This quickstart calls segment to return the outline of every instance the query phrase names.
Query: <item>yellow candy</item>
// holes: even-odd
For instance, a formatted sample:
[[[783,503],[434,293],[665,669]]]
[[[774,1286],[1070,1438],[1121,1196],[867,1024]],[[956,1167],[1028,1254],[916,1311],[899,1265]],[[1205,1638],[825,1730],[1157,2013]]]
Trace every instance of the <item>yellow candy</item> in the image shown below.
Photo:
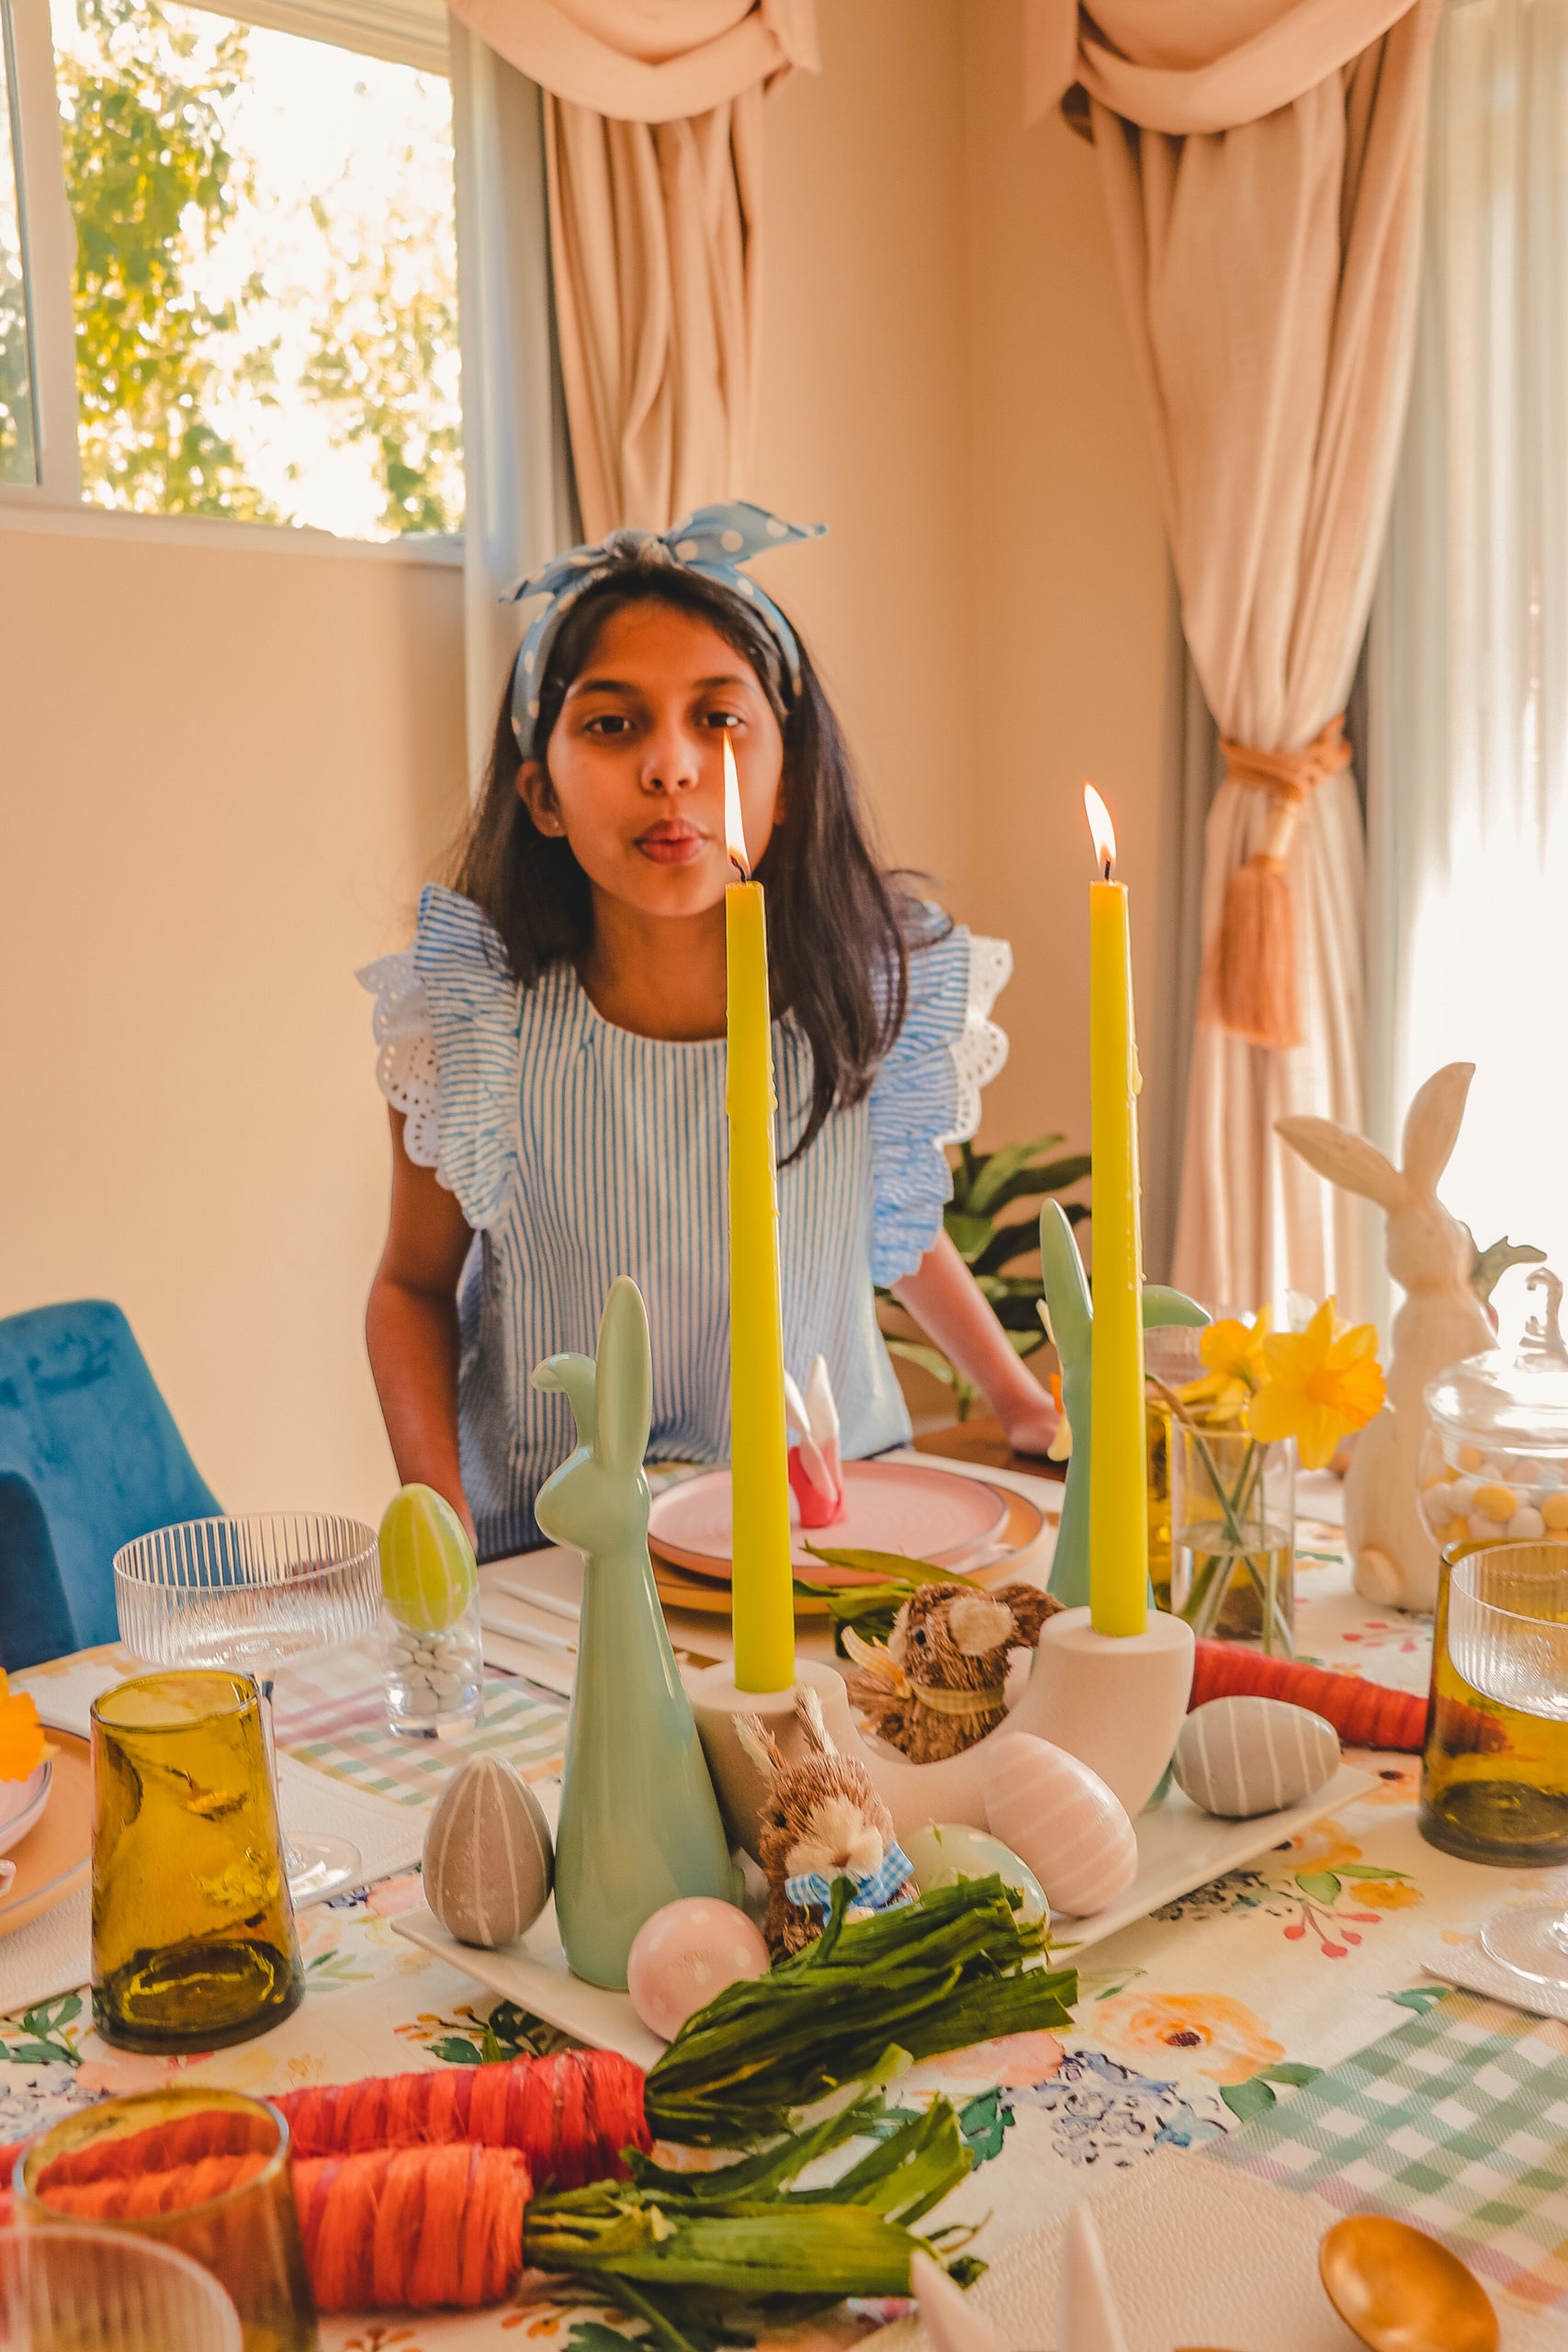
[[[1505,1523],[1510,1520],[1518,1507],[1518,1498],[1511,1487],[1499,1483],[1489,1483],[1478,1488],[1474,1499],[1474,1510],[1492,1520]]]
[[[1461,1471],[1473,1471],[1479,1469],[1483,1457],[1478,1449],[1472,1445],[1465,1445],[1461,1450],[1458,1457],[1459,1466]]]
[[[1539,1507],[1547,1528],[1557,1530],[1568,1529],[1568,1491],[1560,1491],[1544,1496]]]

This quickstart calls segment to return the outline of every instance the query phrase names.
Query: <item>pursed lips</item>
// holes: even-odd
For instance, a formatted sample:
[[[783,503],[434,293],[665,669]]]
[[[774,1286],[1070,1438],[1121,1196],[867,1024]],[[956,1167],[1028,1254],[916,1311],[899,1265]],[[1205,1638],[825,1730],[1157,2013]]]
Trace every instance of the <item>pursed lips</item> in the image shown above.
[[[707,845],[708,835],[695,828],[684,825],[661,823],[650,828],[637,839],[636,846],[653,862],[664,865],[689,864],[701,854]]]

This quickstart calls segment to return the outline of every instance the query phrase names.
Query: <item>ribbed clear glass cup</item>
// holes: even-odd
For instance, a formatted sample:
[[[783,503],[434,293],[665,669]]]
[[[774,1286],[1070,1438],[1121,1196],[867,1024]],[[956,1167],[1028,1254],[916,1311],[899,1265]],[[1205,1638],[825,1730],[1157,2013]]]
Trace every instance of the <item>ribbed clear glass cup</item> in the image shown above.
[[[154,1531],[120,1549],[113,1563],[120,1641],[141,1661],[164,1667],[220,1667],[254,1675],[264,1691],[270,1753],[272,1675],[290,1659],[354,1644],[374,1633],[379,1619],[381,1583],[376,1532],[361,1521],[330,1514],[278,1513],[188,1521]],[[284,1822],[285,1856],[291,1896],[297,1905],[355,1883],[361,1858],[350,1840],[321,1834],[293,1838]]]
[[[182,2253],[120,2230],[61,2225],[39,2229],[0,2229],[0,2345],[7,2352],[242,2352],[242,2327],[234,2304],[218,2278]]]
[[[1568,1721],[1568,1542],[1527,1542],[1483,1547],[1453,1561],[1448,1584],[1447,1651],[1459,1676],[1483,1698],[1517,1713],[1558,1724]],[[1532,1982],[1568,1990],[1568,1912],[1561,1896],[1543,1896],[1504,1906],[1483,1920],[1479,1935],[1483,1951],[1501,1966]],[[1542,1793],[1561,1799],[1566,1792],[1555,1787]]]

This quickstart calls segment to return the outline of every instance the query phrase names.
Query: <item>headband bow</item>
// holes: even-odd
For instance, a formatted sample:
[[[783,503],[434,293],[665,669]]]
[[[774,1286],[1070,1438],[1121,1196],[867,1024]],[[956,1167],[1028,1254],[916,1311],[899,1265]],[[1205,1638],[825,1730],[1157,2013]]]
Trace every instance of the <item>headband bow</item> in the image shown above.
[[[513,667],[511,702],[513,729],[523,758],[532,757],[534,729],[539,710],[538,690],[557,632],[570,609],[587,587],[622,569],[667,563],[719,582],[749,603],[777,644],[785,665],[792,699],[800,688],[800,657],[796,639],[781,611],[739,566],[770,547],[811,539],[825,533],[826,525],[796,526],[742,501],[704,506],[661,535],[631,527],[613,530],[601,544],[570,548],[525,580],[502,601],[521,602],[545,595],[549,601],[529,627]]]

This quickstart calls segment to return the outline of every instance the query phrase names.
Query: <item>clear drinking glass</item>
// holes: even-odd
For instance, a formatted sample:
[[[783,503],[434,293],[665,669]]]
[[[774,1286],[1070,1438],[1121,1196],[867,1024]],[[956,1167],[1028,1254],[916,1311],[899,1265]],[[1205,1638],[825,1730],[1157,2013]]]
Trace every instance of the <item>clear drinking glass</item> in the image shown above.
[[[1266,1442],[1234,1426],[1221,1427],[1172,1420],[1170,1454],[1171,1605],[1203,1637],[1258,1639],[1265,1653],[1293,1656],[1294,1446],[1292,1440]]]
[[[7,2352],[243,2352],[242,2327],[234,2304],[218,2279],[195,2261],[173,2248],[114,2229],[61,2225],[45,2229],[0,2229],[0,2345]]]
[[[165,1667],[220,1667],[254,1675],[262,1689],[270,1755],[272,1678],[277,1668],[297,1657],[363,1640],[377,1628],[382,1593],[376,1532],[364,1523],[334,1515],[280,1513],[190,1521],[155,1531],[121,1548],[113,1560],[120,1641],[138,1659]],[[289,1893],[297,1905],[356,1883],[362,1864],[358,1849],[346,1838],[322,1834],[293,1838],[282,1824]]]
[[[1448,1649],[1459,1675],[1481,1695],[1520,1713],[1559,1724],[1568,1722],[1568,1542],[1506,1544],[1472,1552],[1452,1564],[1448,1596]],[[1545,1895],[1496,1910],[1483,1922],[1479,1937],[1483,1950],[1499,1964],[1535,1983],[1568,1990],[1568,1911],[1562,1897]]]
[[[277,2108],[240,2093],[178,2084],[77,2110],[29,2143],[16,2168],[17,2211],[41,2240],[78,2228],[69,2207],[114,2170],[129,2168],[144,2186],[152,2176],[175,2183],[176,2167],[194,2161],[193,2138],[207,2154],[235,2158],[238,2177],[232,2185],[197,2202],[141,2212],[104,2226],[127,2241],[174,2249],[219,2281],[238,2314],[243,2352],[318,2352],[319,2335],[292,2183],[289,2131]],[[158,2352],[205,2351],[208,2336],[171,2333],[157,2340]]]

